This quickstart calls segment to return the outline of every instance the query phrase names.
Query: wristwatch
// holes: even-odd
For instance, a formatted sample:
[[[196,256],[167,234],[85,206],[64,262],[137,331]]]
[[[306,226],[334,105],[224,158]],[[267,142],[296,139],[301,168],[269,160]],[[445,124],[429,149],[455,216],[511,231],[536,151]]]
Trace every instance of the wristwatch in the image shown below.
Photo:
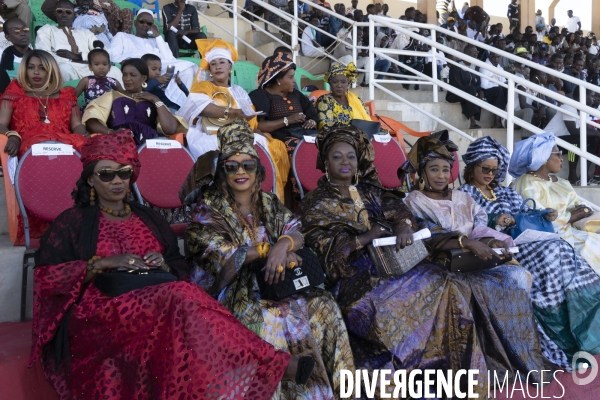
[[[286,117],[284,117],[284,123],[286,127],[289,125],[288,120],[288,118]]]
[[[399,225],[402,226],[408,226],[412,227],[412,221],[408,218],[407,218],[399,221]]]
[[[166,105],[161,101],[159,101],[155,103],[155,105],[157,109],[160,108],[160,107]]]

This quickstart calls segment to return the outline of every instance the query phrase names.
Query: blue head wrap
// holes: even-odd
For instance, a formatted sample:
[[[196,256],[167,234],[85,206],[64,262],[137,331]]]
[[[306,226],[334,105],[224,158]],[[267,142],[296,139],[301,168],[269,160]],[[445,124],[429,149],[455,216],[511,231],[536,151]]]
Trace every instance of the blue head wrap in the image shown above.
[[[541,133],[516,143],[513,154],[510,161],[509,170],[510,175],[516,178],[530,171],[537,171],[549,158],[553,148],[556,144],[555,136],[551,133]]]
[[[508,164],[510,157],[509,151],[491,136],[485,136],[474,141],[469,145],[467,151],[462,157],[466,165],[482,162],[489,159],[496,159],[498,162],[498,172],[495,177],[496,182],[502,183],[505,180]]]

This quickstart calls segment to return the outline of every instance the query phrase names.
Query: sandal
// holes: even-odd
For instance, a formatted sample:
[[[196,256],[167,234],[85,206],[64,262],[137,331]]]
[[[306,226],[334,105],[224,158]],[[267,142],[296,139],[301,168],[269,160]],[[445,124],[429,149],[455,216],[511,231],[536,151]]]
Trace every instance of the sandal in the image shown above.
[[[295,378],[295,384],[305,385],[308,381],[311,375],[316,364],[314,359],[310,356],[304,356],[299,358]]]

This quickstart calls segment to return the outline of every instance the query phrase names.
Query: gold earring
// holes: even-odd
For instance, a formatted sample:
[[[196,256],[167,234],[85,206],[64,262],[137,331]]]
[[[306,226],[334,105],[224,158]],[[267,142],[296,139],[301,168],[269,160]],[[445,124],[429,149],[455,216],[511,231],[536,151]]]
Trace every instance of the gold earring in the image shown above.
[[[146,82],[143,82],[141,85],[143,89],[144,87],[144,89],[148,87],[146,86],[148,86]]]
[[[418,182],[420,192],[421,191],[423,191],[425,186],[424,180],[423,177],[421,177]]]
[[[328,175],[328,170],[326,169],[325,173],[327,181],[330,182],[329,173]]]
[[[95,191],[93,187],[90,190],[90,204],[91,206],[95,206]]]
[[[355,185],[357,185],[359,181],[358,169],[357,172],[355,174]]]
[[[209,77],[213,77],[213,75],[211,74],[209,74]]]
[[[278,80],[277,84],[280,85],[280,82]]]

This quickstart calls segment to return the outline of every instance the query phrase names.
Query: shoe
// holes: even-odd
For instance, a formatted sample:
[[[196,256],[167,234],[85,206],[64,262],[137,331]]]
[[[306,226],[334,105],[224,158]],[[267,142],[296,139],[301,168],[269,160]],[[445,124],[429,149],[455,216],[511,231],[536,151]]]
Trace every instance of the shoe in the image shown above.
[[[359,85],[362,87],[369,87],[369,84],[364,82],[363,82]]]
[[[414,85],[414,90],[419,90],[420,88],[420,86],[418,85]]]
[[[303,385],[307,383],[311,375],[316,364],[314,359],[310,356],[302,356],[298,361],[297,371],[295,377],[295,383],[298,384]]]
[[[588,181],[588,186],[600,186],[600,176],[594,176],[593,178]]]

